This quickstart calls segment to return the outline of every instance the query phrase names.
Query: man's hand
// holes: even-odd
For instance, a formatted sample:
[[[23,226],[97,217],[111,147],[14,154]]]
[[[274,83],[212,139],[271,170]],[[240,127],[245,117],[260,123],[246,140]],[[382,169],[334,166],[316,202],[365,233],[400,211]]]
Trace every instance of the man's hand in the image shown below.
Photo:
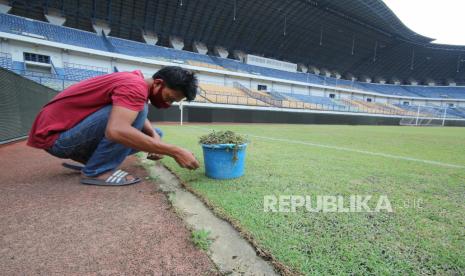
[[[147,159],[155,161],[157,161],[164,158],[164,155],[159,154],[155,153],[148,153],[147,155]]]
[[[190,152],[184,149],[180,148],[179,147],[176,153],[175,153],[173,157],[178,164],[183,168],[188,168],[186,169],[194,170],[198,168],[199,167],[199,163],[196,159],[194,155]]]
[[[197,169],[200,165],[193,155],[193,154],[186,150],[176,146],[164,143],[156,133],[158,139],[150,136],[133,127],[132,125],[138,114],[138,112],[119,106],[113,106],[106,130],[105,135],[108,139],[134,149],[151,153],[155,153],[169,156],[175,159],[176,161],[181,167],[191,169]],[[145,129],[149,129],[148,124]],[[154,132],[151,126],[150,129]]]

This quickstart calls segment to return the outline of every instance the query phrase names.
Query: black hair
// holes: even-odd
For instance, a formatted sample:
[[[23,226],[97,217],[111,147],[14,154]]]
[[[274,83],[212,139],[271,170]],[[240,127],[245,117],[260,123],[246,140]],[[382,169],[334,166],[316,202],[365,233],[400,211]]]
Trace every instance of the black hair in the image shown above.
[[[196,75],[192,71],[184,69],[180,67],[176,66],[167,66],[156,72],[152,77],[154,79],[161,79],[164,81],[168,88],[178,91],[182,92],[186,97],[187,101],[191,101],[195,99],[197,92],[198,83]]]

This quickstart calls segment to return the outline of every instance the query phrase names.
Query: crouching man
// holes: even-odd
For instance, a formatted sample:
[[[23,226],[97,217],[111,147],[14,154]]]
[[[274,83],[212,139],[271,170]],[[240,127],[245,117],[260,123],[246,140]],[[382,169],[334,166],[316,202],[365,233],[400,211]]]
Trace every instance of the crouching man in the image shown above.
[[[200,165],[192,153],[180,147],[166,143],[161,140],[162,132],[158,129],[154,130],[147,118],[148,110],[148,100],[157,108],[168,108],[172,103],[185,99],[189,102],[195,98],[197,90],[197,80],[195,75],[190,71],[177,67],[165,67],[157,72],[150,78],[145,78],[140,71],[113,73],[88,79],[71,86],[60,93],[44,106],[36,118],[29,135],[28,145],[37,148],[44,149],[52,155],[59,158],[71,159],[84,165],[80,166],[63,163],[65,167],[81,171],[81,183],[93,185],[106,185],[117,186],[138,183],[141,179],[118,168],[128,155],[141,151],[160,157],[164,155],[174,158],[181,167],[189,169],[197,169]]]

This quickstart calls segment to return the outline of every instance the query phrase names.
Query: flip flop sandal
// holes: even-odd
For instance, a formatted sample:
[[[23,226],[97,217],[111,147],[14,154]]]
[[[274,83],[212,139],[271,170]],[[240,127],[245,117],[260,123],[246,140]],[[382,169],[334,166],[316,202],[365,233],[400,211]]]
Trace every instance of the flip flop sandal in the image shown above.
[[[81,171],[84,167],[85,166],[71,164],[69,163],[64,162],[63,164],[62,162],[62,166],[69,169],[77,171]]]
[[[107,186],[122,186],[135,184],[141,181],[141,179],[137,177],[132,180],[127,180],[126,177],[129,173],[122,170],[117,170],[115,171],[105,180],[106,179],[86,178],[81,178],[81,183],[84,184],[88,185]]]

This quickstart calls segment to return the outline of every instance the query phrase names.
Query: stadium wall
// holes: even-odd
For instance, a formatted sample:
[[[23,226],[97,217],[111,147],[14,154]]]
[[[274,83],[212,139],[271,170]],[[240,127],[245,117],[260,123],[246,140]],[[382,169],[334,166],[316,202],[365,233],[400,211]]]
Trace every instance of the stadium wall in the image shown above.
[[[386,125],[399,126],[401,118],[397,117],[370,116],[346,114],[326,113],[312,113],[281,111],[277,111],[250,109],[245,109],[205,106],[183,106],[183,122],[198,123],[264,123],[287,124],[324,124],[367,125]],[[148,119],[153,122],[180,122],[180,110],[178,105],[165,109],[156,109],[150,105]],[[447,120],[445,126],[465,126],[465,120],[461,121],[455,120]]]
[[[36,116],[40,109],[54,97],[57,93],[56,91],[4,69],[0,67],[0,144],[10,142],[27,136],[29,131]]]

